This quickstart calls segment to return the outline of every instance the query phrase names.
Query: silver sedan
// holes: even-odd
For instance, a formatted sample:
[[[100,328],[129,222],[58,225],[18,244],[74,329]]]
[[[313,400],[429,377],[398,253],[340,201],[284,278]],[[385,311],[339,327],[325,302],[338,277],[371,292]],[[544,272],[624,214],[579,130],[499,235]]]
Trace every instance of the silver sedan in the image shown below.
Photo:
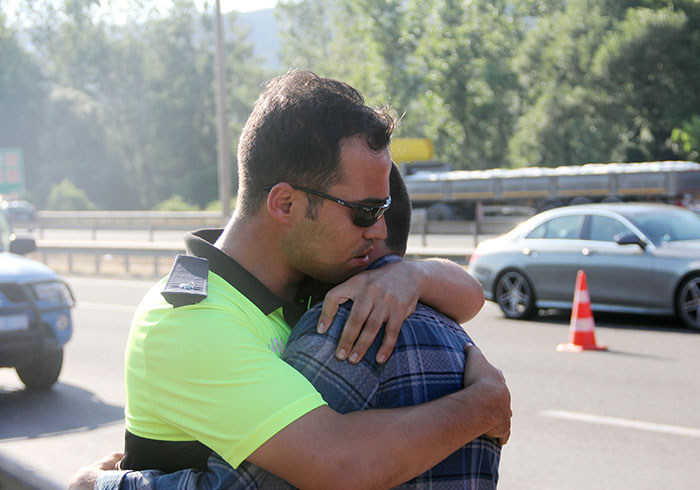
[[[577,272],[580,268],[586,273],[592,310],[678,316],[686,326],[700,330],[700,214],[672,205],[637,203],[611,203],[607,204],[587,204],[554,209],[535,215],[500,237],[482,242],[475,250],[470,260],[469,272],[481,282],[487,299],[498,303],[505,315],[510,318],[523,319],[533,316],[539,308],[571,309]]]

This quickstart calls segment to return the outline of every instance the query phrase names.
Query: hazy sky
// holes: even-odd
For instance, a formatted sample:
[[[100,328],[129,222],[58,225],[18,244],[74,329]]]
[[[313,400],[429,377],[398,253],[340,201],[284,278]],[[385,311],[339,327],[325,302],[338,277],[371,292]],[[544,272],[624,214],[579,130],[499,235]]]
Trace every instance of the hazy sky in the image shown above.
[[[258,10],[273,7],[277,2],[277,0],[221,0],[221,8],[223,12],[227,12],[233,10],[244,12]],[[210,4],[214,4],[214,0],[210,0]]]
[[[220,0],[222,12],[227,12],[234,10],[241,12],[245,12],[263,9],[273,7],[277,2],[277,0]],[[119,11],[134,0],[101,0],[102,7],[100,10],[105,13],[111,9],[118,23],[120,18]],[[147,3],[158,6],[160,11],[166,9],[172,4],[172,0],[147,0]],[[5,2],[6,5],[5,10],[12,17],[16,7],[21,0],[10,0]],[[201,9],[204,4],[205,0],[196,0],[196,3]],[[206,0],[211,8],[215,4],[215,0]]]

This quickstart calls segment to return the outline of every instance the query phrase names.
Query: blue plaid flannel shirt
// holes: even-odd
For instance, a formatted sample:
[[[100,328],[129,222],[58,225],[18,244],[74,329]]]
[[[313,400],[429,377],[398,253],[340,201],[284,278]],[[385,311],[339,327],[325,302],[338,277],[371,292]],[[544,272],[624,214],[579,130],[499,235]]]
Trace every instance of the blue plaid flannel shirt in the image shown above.
[[[374,361],[382,337],[381,332],[362,361],[356,365],[339,361],[334,356],[335,349],[350,311],[350,302],[341,306],[328,332],[323,335],[316,334],[316,323],[321,310],[319,304],[308,311],[294,327],[282,358],[308,378],[332,408],[341,413],[376,408],[392,408],[420,404],[462,389],[465,360],[463,345],[472,341],[459,324],[429,307],[419,303],[414,313],[405,320],[392,356],[382,366]],[[188,470],[167,474],[154,471],[105,472],[96,485],[97,490],[153,490],[158,489],[191,490],[200,489],[217,490],[290,489],[295,487],[257,466],[245,461],[235,470],[214,453],[209,459],[207,472]],[[397,487],[401,489],[468,490],[496,489],[501,447],[493,440],[482,436],[461,448],[430,470]],[[372,269],[402,259],[395,255],[388,255],[372,264]]]

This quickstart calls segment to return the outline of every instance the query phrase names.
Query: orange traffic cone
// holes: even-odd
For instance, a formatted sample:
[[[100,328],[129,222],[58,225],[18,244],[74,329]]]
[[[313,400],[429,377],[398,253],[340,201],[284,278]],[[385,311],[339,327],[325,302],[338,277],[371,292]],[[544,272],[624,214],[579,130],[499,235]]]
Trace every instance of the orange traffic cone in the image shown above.
[[[557,350],[561,352],[579,352],[583,350],[607,350],[607,347],[597,345],[594,332],[595,326],[590,304],[590,299],[587,286],[586,276],[583,270],[579,270],[577,275],[570,326],[569,343],[557,345]]]

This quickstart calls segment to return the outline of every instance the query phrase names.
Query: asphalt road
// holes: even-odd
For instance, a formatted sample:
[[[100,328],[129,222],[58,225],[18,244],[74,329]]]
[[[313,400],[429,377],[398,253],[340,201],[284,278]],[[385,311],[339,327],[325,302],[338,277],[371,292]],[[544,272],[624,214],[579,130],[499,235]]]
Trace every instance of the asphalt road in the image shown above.
[[[548,313],[531,322],[505,321],[497,307],[489,303],[466,328],[493,363],[503,369],[512,392],[514,416],[512,441],[503,449],[500,490],[677,489],[697,489],[699,473],[696,462],[700,444],[700,334],[682,329],[675,320],[622,316],[596,316],[598,343],[608,345],[608,352],[560,353],[554,348],[568,337],[568,314]],[[139,299],[151,283],[145,282],[83,278],[68,278],[79,302],[75,310],[75,336],[67,346],[65,366],[59,383],[49,392],[38,394],[24,392],[12,369],[0,369],[0,452],[33,468],[39,473],[64,486],[77,468],[122,447],[124,391],[122,379],[123,350],[130,318]]]

